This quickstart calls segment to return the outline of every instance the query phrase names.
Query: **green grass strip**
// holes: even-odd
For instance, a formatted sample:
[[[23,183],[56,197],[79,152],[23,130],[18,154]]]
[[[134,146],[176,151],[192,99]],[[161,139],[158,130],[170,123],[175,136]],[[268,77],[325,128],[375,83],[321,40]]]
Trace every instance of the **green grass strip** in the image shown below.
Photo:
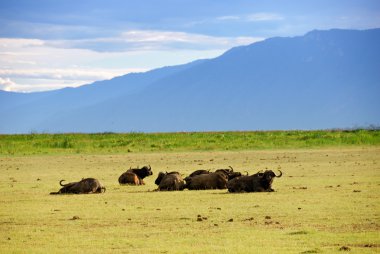
[[[182,151],[219,151],[228,150],[232,151],[247,150],[286,149],[313,148],[318,148],[344,146],[376,146],[380,145],[380,130],[351,130],[347,131],[343,130],[326,131],[322,131],[264,131],[242,132],[192,132],[170,133],[127,133],[123,134],[111,133],[83,134],[37,134],[15,135],[0,135],[0,155],[19,155],[62,154],[88,154],[92,153],[107,154],[135,152],[159,152]]]

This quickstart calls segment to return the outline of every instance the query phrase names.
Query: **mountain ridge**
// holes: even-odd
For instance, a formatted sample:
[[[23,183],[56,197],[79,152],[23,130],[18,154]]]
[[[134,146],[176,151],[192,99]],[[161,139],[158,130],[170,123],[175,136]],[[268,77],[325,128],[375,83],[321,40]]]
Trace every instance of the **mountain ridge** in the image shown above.
[[[41,103],[38,99],[23,107],[5,108],[0,102],[0,117],[9,120],[7,124],[0,124],[0,133],[26,133],[32,131],[43,132],[102,132],[106,131],[119,132],[139,131],[146,132],[196,131],[239,130],[310,129],[346,128],[358,125],[380,124],[379,102],[377,98],[380,93],[380,29],[362,30],[349,30],[333,29],[328,31],[314,30],[302,36],[290,37],[276,37],[245,46],[236,47],[213,59],[203,60],[179,66],[167,67],[149,72],[129,75],[83,87],[70,89],[72,94],[66,97],[55,92]],[[98,86],[104,94],[114,81],[121,86],[129,86],[125,93],[115,89],[87,103],[74,104]],[[71,99],[73,107],[66,106]]]

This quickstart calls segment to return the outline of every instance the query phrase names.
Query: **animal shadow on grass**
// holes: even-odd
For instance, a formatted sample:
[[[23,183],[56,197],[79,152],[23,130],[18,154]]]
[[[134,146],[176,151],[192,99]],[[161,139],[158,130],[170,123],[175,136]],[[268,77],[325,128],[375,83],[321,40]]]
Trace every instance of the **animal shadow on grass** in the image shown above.
[[[308,254],[311,253],[309,254],[314,253],[321,253],[321,250],[319,249],[313,249],[311,250],[304,251],[299,253],[302,254]]]
[[[152,190],[139,190],[141,191],[137,190],[131,190],[133,191],[127,190],[126,193],[155,193],[158,191]]]
[[[225,195],[228,194],[226,195],[231,194],[233,193],[225,192],[212,192],[214,193],[209,193],[207,194],[218,195]]]
[[[230,192],[226,191],[228,192],[222,192],[218,193],[216,192],[210,193],[208,194],[217,195],[227,195],[225,194],[230,195],[253,195],[263,193],[276,193],[276,191],[270,192]]]
[[[288,233],[290,235],[303,235],[310,234],[306,231],[297,231]]]

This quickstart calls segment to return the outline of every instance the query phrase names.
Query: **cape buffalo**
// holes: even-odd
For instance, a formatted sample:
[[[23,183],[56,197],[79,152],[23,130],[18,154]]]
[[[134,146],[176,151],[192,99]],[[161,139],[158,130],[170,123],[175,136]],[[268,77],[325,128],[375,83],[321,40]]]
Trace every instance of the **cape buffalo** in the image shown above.
[[[204,170],[200,169],[202,170],[197,170],[191,173],[188,177],[191,177],[202,174],[209,174],[210,173],[209,170]]]
[[[234,172],[232,167],[230,166],[229,165],[229,169],[218,169],[214,172],[223,174],[230,180],[238,176],[241,176],[241,173],[239,172]],[[206,174],[208,174],[213,173],[209,171],[211,170],[196,170],[187,177],[185,179],[186,182],[188,179],[197,175]]]
[[[139,185],[143,185],[145,184],[143,180],[144,178],[153,174],[153,173],[150,166],[145,166],[140,169],[140,168],[131,169],[131,168],[125,172],[120,176],[118,180],[120,185],[121,184]]]
[[[283,173],[279,170],[280,174],[278,176],[271,170],[267,170],[263,173],[259,172],[253,175],[249,176],[244,176],[238,177],[233,179],[227,183],[227,187],[229,192],[270,192],[274,191],[271,187],[273,180],[274,177],[281,177]]]
[[[156,180],[155,179],[155,184],[158,185],[158,190],[163,191],[170,191],[183,190],[185,185],[184,180],[183,180],[181,175],[177,172],[173,172],[167,173],[160,172]]]
[[[195,190],[216,189],[223,189],[227,188],[226,183],[227,185],[227,177],[223,174],[213,172],[215,173],[203,174],[197,175],[193,177],[189,177],[185,178],[186,182],[185,188],[187,188],[190,190]]]
[[[234,179],[232,178],[238,177],[242,175],[240,172],[234,172],[232,167],[230,166],[229,165],[230,169],[219,169],[215,171],[215,173],[219,173],[224,175],[226,176],[228,181]]]
[[[67,193],[76,194],[82,194],[97,193],[101,193],[106,191],[106,189],[99,181],[99,180],[92,178],[87,178],[77,182],[73,182],[66,184],[62,184],[63,180],[59,182],[61,186],[64,186],[57,192],[51,192],[50,194],[54,195],[55,194],[69,194]]]

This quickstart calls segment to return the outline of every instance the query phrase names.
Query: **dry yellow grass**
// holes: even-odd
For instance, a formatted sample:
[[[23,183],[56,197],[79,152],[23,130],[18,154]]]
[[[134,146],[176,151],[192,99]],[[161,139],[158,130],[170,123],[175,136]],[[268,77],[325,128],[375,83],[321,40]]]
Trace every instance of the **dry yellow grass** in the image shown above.
[[[339,249],[344,246],[349,247],[351,253],[375,253],[380,251],[380,206],[379,202],[380,186],[380,148],[374,147],[358,148],[298,150],[223,152],[180,152],[103,155],[48,155],[42,156],[0,157],[1,178],[0,183],[0,253],[201,253],[342,253]],[[169,192],[152,192],[156,187],[153,182],[159,171],[178,171],[186,175],[196,169],[211,169],[224,168],[231,165],[238,171],[253,173],[261,169],[281,169],[285,175],[273,182],[274,193],[256,193],[230,194],[225,190]],[[106,194],[50,196],[48,192],[59,190],[58,180],[76,181],[84,177],[96,177],[108,188]],[[154,172],[153,176],[146,179],[146,186],[118,186],[117,177],[131,166],[139,166],[150,164]],[[198,215],[202,217],[202,221],[197,221]]]

